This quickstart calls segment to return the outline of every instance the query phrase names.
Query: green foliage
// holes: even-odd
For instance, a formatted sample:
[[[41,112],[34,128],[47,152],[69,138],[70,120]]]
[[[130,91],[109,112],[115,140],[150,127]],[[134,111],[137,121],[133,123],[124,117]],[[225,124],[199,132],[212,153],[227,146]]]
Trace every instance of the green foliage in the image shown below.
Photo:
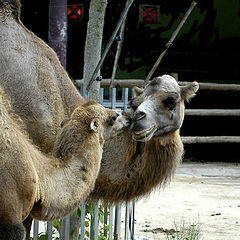
[[[60,231],[62,219],[58,219],[60,220],[54,220],[53,222],[53,226],[59,233]]]

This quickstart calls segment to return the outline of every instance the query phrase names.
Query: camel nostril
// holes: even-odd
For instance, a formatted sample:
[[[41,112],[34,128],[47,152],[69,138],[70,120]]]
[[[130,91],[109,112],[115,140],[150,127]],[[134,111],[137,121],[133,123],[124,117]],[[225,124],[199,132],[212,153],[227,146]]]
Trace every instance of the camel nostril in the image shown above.
[[[107,123],[111,126],[112,126],[118,117],[118,115],[119,114],[115,113],[114,114],[108,117],[107,119]]]
[[[146,117],[146,113],[141,111],[136,111],[134,115],[134,120],[137,121],[142,119]]]
[[[117,117],[118,116],[113,116],[112,119],[114,121],[116,121]]]
[[[112,120],[115,121],[116,121],[116,120],[119,115],[118,113],[114,113],[116,114],[112,115]]]

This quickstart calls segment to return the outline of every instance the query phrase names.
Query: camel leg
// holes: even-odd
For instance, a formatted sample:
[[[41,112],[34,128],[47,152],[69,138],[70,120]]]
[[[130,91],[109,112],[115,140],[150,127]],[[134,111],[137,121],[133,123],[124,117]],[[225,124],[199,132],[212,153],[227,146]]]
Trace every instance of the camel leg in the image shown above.
[[[30,233],[33,219],[32,218],[29,214],[28,216],[23,222],[23,224],[26,230],[26,236],[25,240],[30,240]]]
[[[19,223],[11,224],[4,224],[0,223],[0,240],[25,240],[25,229],[23,225],[24,224]]]
[[[14,187],[16,187],[12,184],[11,186],[12,180],[10,177],[7,182],[5,180],[4,184],[0,184],[0,188],[0,192],[3,193],[0,198],[0,240],[25,240],[25,236],[26,234],[25,229],[22,223],[22,211],[23,205],[19,199],[18,194]],[[4,174],[2,174],[1,176],[4,181]],[[1,183],[1,177],[0,179],[0,183]]]

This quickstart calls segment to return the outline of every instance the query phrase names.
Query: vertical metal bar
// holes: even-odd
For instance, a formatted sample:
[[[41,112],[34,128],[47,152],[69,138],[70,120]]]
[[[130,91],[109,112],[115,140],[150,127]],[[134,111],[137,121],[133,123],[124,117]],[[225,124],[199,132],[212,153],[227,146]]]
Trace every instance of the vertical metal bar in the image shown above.
[[[114,109],[116,108],[116,88],[113,88],[108,90],[111,91],[111,108]]]
[[[94,216],[91,216],[90,227],[90,239],[93,239],[94,237]]]
[[[100,88],[99,93],[99,102],[102,106],[103,105],[104,97],[104,88]]]
[[[48,222],[47,224],[47,228],[48,240],[52,240],[52,235],[53,223],[52,222]]]
[[[126,204],[125,215],[125,233],[124,240],[128,240],[129,232],[129,212],[130,208],[129,207],[129,203]]]
[[[132,219],[131,234],[131,240],[134,240],[135,228],[135,224],[134,226],[135,222],[134,223],[135,219],[135,202],[133,199],[132,204]]]
[[[132,98],[136,97],[135,96],[135,94],[132,88]]]
[[[69,215],[65,217],[65,228],[64,235],[65,239],[63,240],[70,240],[69,235],[70,237],[70,215]]]
[[[85,203],[82,203],[81,206],[81,238],[79,239],[84,240],[85,238],[85,213],[86,209],[85,207]]]
[[[62,218],[60,230],[60,240],[64,240],[65,236],[65,223],[66,219],[64,218]]]
[[[104,237],[107,238],[107,231],[105,227],[108,223],[108,209],[106,206],[104,209]]]
[[[83,85],[81,85],[80,89],[80,93],[84,98],[83,94],[84,96],[83,91]]]
[[[120,239],[121,223],[121,206],[119,205],[118,204],[115,208],[115,219],[114,234],[114,239],[118,240],[119,239]]]
[[[82,95],[84,99],[88,99],[88,94],[87,96],[86,90],[83,84],[82,88],[82,92],[81,95]]]
[[[113,236],[113,205],[110,205],[109,210],[109,240],[112,240]]]
[[[78,240],[79,238],[79,231],[80,229],[79,220],[76,227],[76,234],[74,234],[74,240]]]
[[[129,89],[128,88],[124,88],[122,89],[123,93],[123,108],[125,112],[127,111],[128,103],[128,95]]]
[[[39,221],[38,220],[34,220],[33,233],[33,239],[36,240],[38,239],[39,225]]]
[[[98,215],[98,203],[97,201],[94,205],[94,240],[98,240],[98,222],[99,224],[98,220],[99,222]]]

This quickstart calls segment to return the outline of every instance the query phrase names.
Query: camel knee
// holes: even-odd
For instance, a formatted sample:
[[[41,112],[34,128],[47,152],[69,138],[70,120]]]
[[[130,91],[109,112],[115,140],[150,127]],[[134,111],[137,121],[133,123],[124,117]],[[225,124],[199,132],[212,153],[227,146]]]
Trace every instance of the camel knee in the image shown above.
[[[19,223],[11,224],[4,224],[0,223],[0,240],[24,240],[25,238],[25,229],[23,225]]]

